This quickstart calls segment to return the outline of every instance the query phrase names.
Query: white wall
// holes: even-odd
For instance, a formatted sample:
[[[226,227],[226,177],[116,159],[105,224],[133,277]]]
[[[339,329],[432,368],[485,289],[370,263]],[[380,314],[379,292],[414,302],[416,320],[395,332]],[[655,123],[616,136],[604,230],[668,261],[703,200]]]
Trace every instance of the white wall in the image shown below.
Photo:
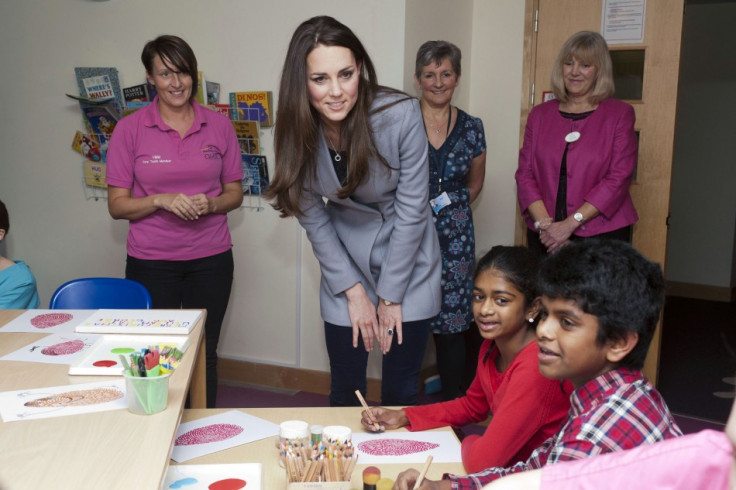
[[[127,222],[111,220],[104,201],[85,200],[81,177],[81,157],[69,148],[75,131],[82,128],[78,107],[62,94],[75,91],[74,66],[117,66],[124,86],[143,82],[140,52],[145,42],[164,32],[179,35],[191,43],[205,76],[222,84],[223,95],[235,90],[272,90],[276,96],[281,65],[290,36],[297,24],[310,16],[327,13],[352,27],[365,44],[375,63],[381,83],[401,88],[413,67],[415,49],[426,39],[454,38],[464,53],[464,74],[457,104],[484,120],[489,147],[487,183],[476,208],[479,252],[496,243],[512,243],[515,206],[513,175],[518,147],[519,95],[521,65],[523,2],[516,0],[407,0],[401,3],[394,0],[317,0],[307,1],[185,0],[28,0],[0,3],[0,60],[7,86],[0,94],[0,107],[4,108],[0,134],[0,197],[11,211],[11,228],[5,248],[6,255],[28,261],[36,275],[43,306],[47,305],[54,288],[71,278],[83,276],[123,276]],[[281,220],[269,206],[261,211],[239,210],[229,214],[236,264],[234,288],[219,348],[222,357],[323,370],[328,370],[317,297],[319,273],[309,245],[294,219]],[[273,163],[271,130],[262,131],[264,152]],[[369,374],[377,373],[376,359],[372,359]]]
[[[734,232],[736,228],[736,141],[734,137],[736,106],[736,57],[724,54],[729,51],[726,47],[736,46],[736,32],[732,25],[736,15],[736,2],[726,3],[687,4],[683,34],[671,201],[671,225],[668,239],[667,262],[667,278],[672,281],[722,287],[736,286],[736,246]]]

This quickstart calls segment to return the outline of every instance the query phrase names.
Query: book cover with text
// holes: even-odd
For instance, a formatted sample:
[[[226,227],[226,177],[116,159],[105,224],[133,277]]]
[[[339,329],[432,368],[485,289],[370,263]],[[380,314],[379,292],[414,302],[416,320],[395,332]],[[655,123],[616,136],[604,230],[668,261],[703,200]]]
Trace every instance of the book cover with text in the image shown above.
[[[229,94],[230,110],[230,116],[232,120],[244,120],[257,121],[262,127],[271,127],[273,124],[273,114],[274,110],[271,91],[256,91],[252,92],[232,92]]]
[[[79,95],[85,97],[92,99],[99,99],[103,100],[111,98],[115,98],[115,115],[116,119],[120,118],[125,105],[118,72],[117,68],[111,67],[75,67],[74,69],[79,91]]]
[[[257,154],[260,153],[259,136],[259,129],[257,121],[231,121],[235,130],[238,141],[240,145],[241,153]]]
[[[266,156],[262,155],[242,154],[241,156],[244,175],[242,183],[243,193],[247,195],[259,195],[267,189],[269,182],[267,162]]]

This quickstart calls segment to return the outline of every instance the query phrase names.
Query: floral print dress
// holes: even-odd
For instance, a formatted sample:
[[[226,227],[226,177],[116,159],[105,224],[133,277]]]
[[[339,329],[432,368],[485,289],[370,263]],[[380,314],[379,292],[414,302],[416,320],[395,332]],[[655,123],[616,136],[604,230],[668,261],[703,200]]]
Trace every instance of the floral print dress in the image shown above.
[[[473,270],[475,259],[475,242],[473,220],[469,200],[469,192],[466,181],[473,159],[487,150],[482,121],[458,109],[456,123],[443,145],[437,149],[429,145],[429,163],[430,168],[429,189],[430,199],[434,199],[443,192],[448,193],[451,203],[434,214],[434,222],[438,235],[442,257],[442,310],[432,322],[432,332],[441,334],[458,333],[468,329],[472,321],[472,306]],[[440,171],[443,179],[440,184]]]

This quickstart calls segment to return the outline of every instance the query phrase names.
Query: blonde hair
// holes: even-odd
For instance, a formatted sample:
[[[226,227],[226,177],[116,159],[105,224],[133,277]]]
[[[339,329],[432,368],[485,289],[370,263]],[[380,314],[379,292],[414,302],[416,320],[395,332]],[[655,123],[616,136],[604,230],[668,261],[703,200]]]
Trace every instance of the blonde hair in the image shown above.
[[[571,36],[563,45],[553,67],[551,78],[552,89],[557,100],[564,102],[568,102],[568,95],[564,84],[563,65],[574,58],[596,67],[596,79],[590,97],[591,102],[597,104],[614,95],[614,84],[611,58],[606,41],[599,33],[590,31],[581,31]]]

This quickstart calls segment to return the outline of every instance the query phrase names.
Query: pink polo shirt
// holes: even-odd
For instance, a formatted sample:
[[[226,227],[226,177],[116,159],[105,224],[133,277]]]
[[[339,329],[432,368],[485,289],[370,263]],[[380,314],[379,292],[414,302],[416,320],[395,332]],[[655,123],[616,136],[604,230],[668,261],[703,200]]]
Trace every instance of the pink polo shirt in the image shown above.
[[[239,145],[232,125],[226,117],[192,102],[195,114],[194,123],[182,139],[178,133],[163,122],[159,114],[156,97],[153,102],[121,120],[116,126],[107,151],[107,184],[132,190],[132,197],[142,197],[153,194],[165,193],[204,194],[212,198],[222,193],[222,184],[242,180],[243,174]],[[192,221],[186,221],[165,210],[158,210],[140,220],[131,220],[127,243],[128,254],[139,259],[152,260],[188,260],[211,256],[225,251],[233,247],[225,214],[211,214]]]
[[[641,446],[624,451],[610,453],[572,462],[564,462],[545,466],[542,470],[541,490],[617,490],[626,489],[711,490],[727,490],[730,470],[733,463],[733,448],[725,433],[707,430],[697,433]]]

